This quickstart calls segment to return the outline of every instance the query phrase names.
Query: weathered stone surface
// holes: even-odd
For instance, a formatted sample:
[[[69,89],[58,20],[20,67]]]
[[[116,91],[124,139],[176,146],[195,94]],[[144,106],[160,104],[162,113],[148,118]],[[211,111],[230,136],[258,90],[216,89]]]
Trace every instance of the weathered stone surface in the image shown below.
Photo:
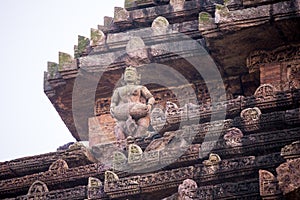
[[[116,141],[115,135],[113,134],[114,132],[115,120],[108,114],[104,115],[98,116],[97,117],[89,118],[89,146],[91,147],[95,145],[100,144],[110,143]]]
[[[276,168],[278,183],[279,181],[279,187],[284,194],[287,194],[295,190],[299,189],[300,185],[300,158],[296,158],[296,159],[289,160],[286,162],[282,164],[277,168]]]
[[[59,63],[58,70],[59,72],[64,71],[77,69],[77,65],[76,60],[73,59],[71,55],[67,54],[68,53],[59,52]]]
[[[97,29],[93,29],[92,27],[90,35],[91,40],[90,38],[90,45],[91,47],[99,45],[101,45],[105,44],[105,41],[106,37],[104,33],[101,30]]]

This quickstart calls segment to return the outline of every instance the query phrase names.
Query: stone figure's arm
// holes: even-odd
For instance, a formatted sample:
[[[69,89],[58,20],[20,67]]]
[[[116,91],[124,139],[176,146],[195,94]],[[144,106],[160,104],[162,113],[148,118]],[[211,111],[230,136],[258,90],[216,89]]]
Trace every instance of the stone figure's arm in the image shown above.
[[[155,99],[149,90],[145,87],[143,87],[141,91],[142,91],[143,98],[144,96],[147,101],[147,103],[149,111],[151,110],[154,103],[155,103]]]
[[[114,108],[118,105],[119,101],[119,98],[118,89],[115,89],[111,98],[110,113],[113,118],[114,116]]]

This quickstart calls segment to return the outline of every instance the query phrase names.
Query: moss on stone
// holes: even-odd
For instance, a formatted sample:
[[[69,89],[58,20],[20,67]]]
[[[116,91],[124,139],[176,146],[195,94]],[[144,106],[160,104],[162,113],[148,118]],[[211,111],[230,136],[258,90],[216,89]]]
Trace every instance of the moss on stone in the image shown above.
[[[79,55],[85,52],[86,52],[87,47],[89,46],[89,41],[90,43],[89,39],[83,36],[78,36],[78,53]]]
[[[65,68],[62,68],[65,66],[63,65],[70,64],[71,64],[73,59],[71,55],[67,54],[68,53],[59,52],[59,65],[58,70],[61,71]]]
[[[209,23],[211,16],[209,13],[205,12],[201,12],[199,15],[199,23]]]

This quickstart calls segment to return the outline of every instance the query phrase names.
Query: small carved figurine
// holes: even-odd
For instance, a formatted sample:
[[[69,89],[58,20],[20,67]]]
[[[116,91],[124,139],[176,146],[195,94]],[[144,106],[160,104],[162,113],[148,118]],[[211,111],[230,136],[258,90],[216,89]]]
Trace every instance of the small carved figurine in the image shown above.
[[[112,116],[117,120],[117,124],[115,128],[115,133],[117,140],[121,140],[125,139],[129,136],[138,137],[145,137],[147,133],[148,128],[150,124],[150,112],[155,101],[154,97],[150,92],[145,86],[139,85],[139,76],[137,72],[136,68],[130,66],[126,68],[123,77],[123,86],[116,88],[113,93],[111,100],[110,112]]]

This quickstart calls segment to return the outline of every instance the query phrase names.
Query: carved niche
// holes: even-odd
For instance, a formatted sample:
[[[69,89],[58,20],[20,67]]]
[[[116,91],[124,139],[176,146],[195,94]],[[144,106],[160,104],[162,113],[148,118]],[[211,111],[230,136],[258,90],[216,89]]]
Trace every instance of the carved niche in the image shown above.
[[[283,46],[276,49],[272,51],[267,51],[261,50],[252,52],[247,60],[247,65],[250,72],[260,71],[260,84],[264,84],[269,83],[279,90],[284,90],[299,89],[300,85],[300,64],[299,66],[300,58],[300,45],[292,45],[288,46]]]

